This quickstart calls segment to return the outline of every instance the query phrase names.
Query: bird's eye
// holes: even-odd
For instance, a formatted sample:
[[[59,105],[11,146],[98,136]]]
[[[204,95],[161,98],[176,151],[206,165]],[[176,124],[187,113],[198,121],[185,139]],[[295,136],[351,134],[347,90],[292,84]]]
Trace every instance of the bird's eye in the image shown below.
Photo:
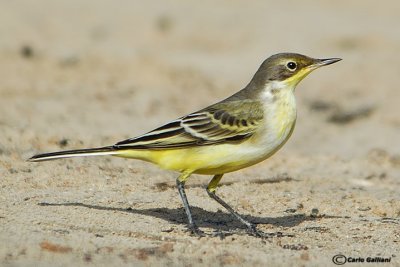
[[[294,62],[290,61],[291,62],[288,62],[286,66],[287,66],[288,69],[292,71],[296,70],[297,66],[298,65]]]

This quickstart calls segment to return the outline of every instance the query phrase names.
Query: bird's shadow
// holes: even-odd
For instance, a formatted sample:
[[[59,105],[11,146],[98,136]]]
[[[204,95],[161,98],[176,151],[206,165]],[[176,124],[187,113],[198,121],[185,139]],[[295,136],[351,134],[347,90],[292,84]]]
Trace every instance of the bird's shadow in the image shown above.
[[[173,224],[187,225],[187,218],[183,208],[157,208],[141,209],[108,207],[74,202],[62,203],[52,203],[42,202],[37,205],[44,206],[68,206],[81,207],[99,210],[124,212],[149,216],[162,219],[168,221]],[[239,228],[243,228],[243,225],[238,222],[231,214],[220,211],[214,212],[205,210],[201,208],[192,206],[191,208],[194,220],[199,227],[204,227],[219,230],[228,231]],[[306,221],[314,221],[323,218],[349,218],[341,216],[321,215],[294,214],[280,217],[262,217],[247,215],[241,216],[245,219],[255,224],[268,224],[280,227],[288,228],[296,226]]]

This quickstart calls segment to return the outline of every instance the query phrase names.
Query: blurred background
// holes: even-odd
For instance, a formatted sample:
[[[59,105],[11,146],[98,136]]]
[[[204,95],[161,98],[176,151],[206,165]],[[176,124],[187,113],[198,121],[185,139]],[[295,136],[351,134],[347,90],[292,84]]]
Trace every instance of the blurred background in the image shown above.
[[[305,265],[326,266],[338,252],[347,256],[394,256],[399,255],[400,117],[399,111],[400,31],[400,1],[347,0],[217,1],[184,1],[38,0],[34,1],[0,0],[0,203],[0,244],[0,261],[8,265],[45,266],[86,266],[90,261],[100,266],[137,265],[173,266],[214,265],[288,266]],[[279,231],[293,236],[263,240],[239,234],[221,240],[215,237],[195,239],[185,231],[186,219],[175,185],[176,173],[164,171],[149,163],[108,157],[63,160],[35,164],[24,161],[35,153],[109,145],[146,132],[171,120],[226,98],[246,86],[264,59],[278,52],[295,52],[318,58],[341,57],[341,62],[315,71],[297,86],[298,121],[291,139],[275,156],[253,167],[224,176],[218,194],[263,231],[275,233]],[[214,201],[207,198],[204,188],[210,177],[193,175],[187,185],[187,193],[197,223],[208,233],[220,228],[229,230],[241,227]]]
[[[400,19],[398,15],[399,5],[397,1],[385,1],[385,5],[372,1],[250,1],[88,1],[69,0],[65,1],[4,1],[0,1],[0,125],[1,131],[0,148],[27,157],[35,150],[46,151],[58,148],[60,140],[68,143],[68,148],[105,145],[146,132],[170,120],[213,103],[232,94],[245,86],[264,59],[277,52],[296,52],[315,57],[341,57],[343,61],[313,73],[300,84],[296,92],[299,110],[297,128],[282,152],[297,155],[333,155],[343,158],[362,156],[375,150],[398,153],[400,124],[398,79],[400,72]]]

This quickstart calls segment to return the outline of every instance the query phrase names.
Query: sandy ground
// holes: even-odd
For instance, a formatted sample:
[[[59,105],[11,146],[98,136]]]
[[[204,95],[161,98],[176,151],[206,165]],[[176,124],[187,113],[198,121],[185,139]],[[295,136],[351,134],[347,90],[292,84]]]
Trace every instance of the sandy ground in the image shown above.
[[[391,258],[391,263],[382,263],[378,266],[400,266],[400,139],[399,90],[400,58],[400,3],[396,1],[311,1],[176,1],[3,1],[0,6],[0,266],[119,266],[148,265],[191,266],[201,265],[308,266],[333,265],[332,258],[336,253],[355,258],[380,257]],[[261,62],[271,54],[284,51],[298,52],[315,57],[342,57],[344,61],[315,72],[302,82],[296,92],[298,103],[298,122],[292,138],[283,149],[272,158],[258,165],[225,176],[217,193],[263,231],[271,233],[281,232],[284,236],[263,239],[247,236],[227,212],[207,197],[204,187],[211,177],[195,176],[188,182],[187,194],[199,226],[210,236],[198,239],[185,232],[186,219],[175,185],[176,173],[165,171],[145,162],[105,157],[54,161],[34,164],[24,161],[35,153],[107,145],[146,132],[161,124],[226,97],[245,86]],[[210,235],[219,229],[236,233],[223,239]]]

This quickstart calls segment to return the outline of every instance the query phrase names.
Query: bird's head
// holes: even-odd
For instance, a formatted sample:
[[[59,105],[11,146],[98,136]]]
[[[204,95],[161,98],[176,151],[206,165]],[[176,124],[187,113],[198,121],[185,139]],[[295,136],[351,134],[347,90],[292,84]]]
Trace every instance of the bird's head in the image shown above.
[[[264,87],[268,84],[274,84],[278,87],[294,89],[299,82],[315,69],[332,64],[341,60],[340,58],[317,59],[294,53],[280,53],[267,58],[262,64],[251,81],[258,87]]]

